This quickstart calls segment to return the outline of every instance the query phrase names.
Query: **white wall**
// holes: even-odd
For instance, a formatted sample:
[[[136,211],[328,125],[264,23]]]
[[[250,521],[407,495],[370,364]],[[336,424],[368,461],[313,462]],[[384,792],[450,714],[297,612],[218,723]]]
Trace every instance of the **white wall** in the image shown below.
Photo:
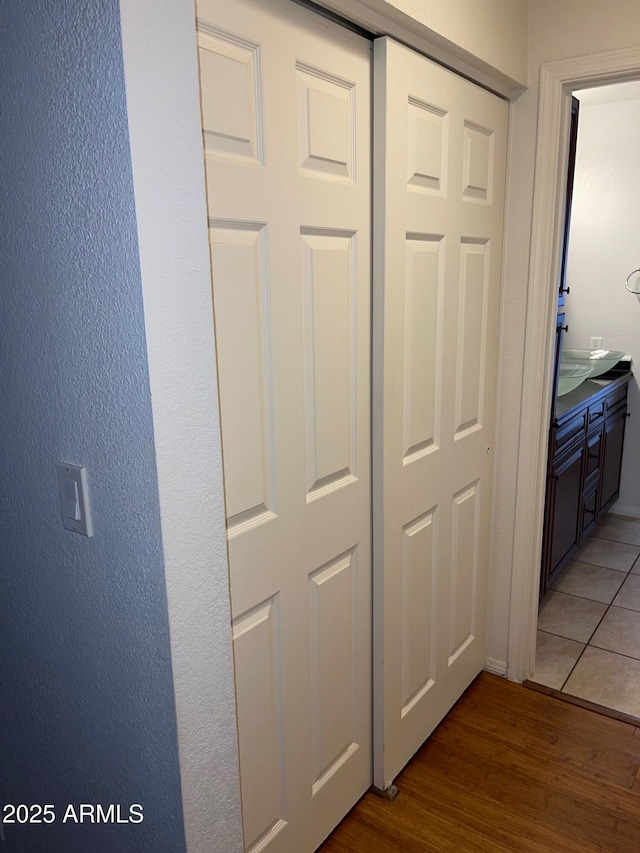
[[[514,79],[524,83],[526,79],[527,57],[527,0],[447,0],[393,0],[393,5],[449,41]]]
[[[537,82],[540,63],[637,46],[640,32],[640,3],[635,0],[539,0],[532,0],[529,4],[529,83]]]
[[[633,356],[636,372],[640,367],[640,299],[629,294],[623,285],[627,275],[640,265],[640,164],[638,157],[638,140],[640,136],[640,99],[601,104],[581,104],[571,231],[567,276],[571,292],[566,302],[568,330],[565,346],[587,348],[592,335],[602,336],[604,348],[622,350]],[[629,405],[631,416],[627,424],[619,505],[640,518],[640,396],[638,381],[634,377],[629,387]],[[640,290],[640,277],[636,277],[632,285]]]

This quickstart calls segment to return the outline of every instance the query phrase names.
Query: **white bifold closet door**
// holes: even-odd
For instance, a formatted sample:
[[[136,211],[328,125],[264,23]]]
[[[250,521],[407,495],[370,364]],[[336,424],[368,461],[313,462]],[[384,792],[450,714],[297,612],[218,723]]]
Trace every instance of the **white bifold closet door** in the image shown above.
[[[371,783],[371,568],[370,397],[371,43],[297,5],[267,0],[197,0],[197,24],[221,412],[245,847],[249,851],[304,853],[314,850]]]
[[[375,785],[386,788],[485,664],[485,617],[492,493],[492,478],[508,107],[506,102],[387,38],[375,42],[374,113],[374,216],[374,487]]]

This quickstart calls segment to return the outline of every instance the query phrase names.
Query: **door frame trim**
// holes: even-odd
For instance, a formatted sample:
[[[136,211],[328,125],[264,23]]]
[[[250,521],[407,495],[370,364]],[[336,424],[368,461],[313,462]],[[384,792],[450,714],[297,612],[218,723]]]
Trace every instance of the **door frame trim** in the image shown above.
[[[571,95],[573,90],[640,79],[640,48],[631,48],[543,64],[540,69],[538,120],[526,321],[512,563],[512,579],[509,621],[507,677],[520,682],[531,676],[535,662],[539,578],[542,542],[549,423],[557,273],[560,261],[567,161]]]

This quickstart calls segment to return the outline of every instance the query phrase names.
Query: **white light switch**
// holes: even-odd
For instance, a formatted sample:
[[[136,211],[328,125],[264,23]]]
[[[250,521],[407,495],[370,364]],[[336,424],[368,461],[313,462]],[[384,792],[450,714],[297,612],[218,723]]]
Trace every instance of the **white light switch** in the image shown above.
[[[76,481],[65,477],[64,482],[65,490],[63,512],[63,516],[77,521],[81,520],[78,490]]]
[[[64,528],[89,537],[93,535],[89,509],[86,468],[64,463],[57,463],[57,470],[62,519]]]

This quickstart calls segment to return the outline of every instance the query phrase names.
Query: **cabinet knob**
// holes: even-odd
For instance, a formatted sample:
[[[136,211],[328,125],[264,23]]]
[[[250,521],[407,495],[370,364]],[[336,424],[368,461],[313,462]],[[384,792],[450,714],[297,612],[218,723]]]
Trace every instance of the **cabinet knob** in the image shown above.
[[[559,327],[559,329],[565,332],[568,332],[569,328],[568,325],[563,326]]]

